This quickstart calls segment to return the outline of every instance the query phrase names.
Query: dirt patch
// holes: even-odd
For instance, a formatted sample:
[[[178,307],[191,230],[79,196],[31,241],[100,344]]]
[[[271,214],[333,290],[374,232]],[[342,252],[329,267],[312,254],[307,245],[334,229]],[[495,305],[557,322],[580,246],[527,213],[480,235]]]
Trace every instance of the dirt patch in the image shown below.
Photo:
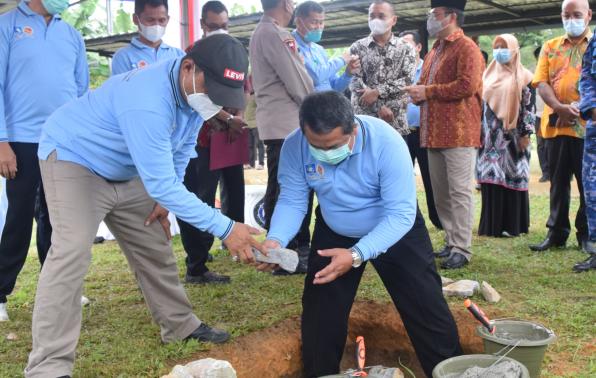
[[[282,377],[287,378],[302,377],[302,368],[300,346],[300,318],[294,317],[285,320],[272,327],[236,339],[231,343],[213,348],[209,351],[196,354],[189,361],[210,357],[229,361],[237,371],[239,378],[250,377]],[[354,341],[357,335],[365,336],[367,350],[367,365],[382,364],[386,366],[398,366],[398,358],[419,377],[424,377],[423,373],[400,317],[392,304],[380,304],[373,302],[361,301],[354,304],[350,318],[348,341],[342,362],[342,370],[355,366],[354,357]],[[481,353],[483,348],[481,339],[475,335],[476,324],[465,309],[451,309],[459,328],[460,340],[465,353]],[[374,317],[370,314],[386,314],[381,317]]]

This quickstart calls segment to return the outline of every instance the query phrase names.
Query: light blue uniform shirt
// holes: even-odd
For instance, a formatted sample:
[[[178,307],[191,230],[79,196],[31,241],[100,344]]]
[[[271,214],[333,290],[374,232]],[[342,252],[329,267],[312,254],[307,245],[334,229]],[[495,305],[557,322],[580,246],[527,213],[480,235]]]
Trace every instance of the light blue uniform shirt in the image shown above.
[[[408,126],[412,128],[419,128],[420,124],[420,107],[412,103],[408,103],[407,108],[407,116]],[[415,85],[419,81],[423,64],[425,62],[421,59],[416,69],[414,83]]]
[[[304,59],[305,66],[309,75],[312,79],[315,87],[315,91],[333,90],[343,92],[348,86],[352,77],[345,72],[341,75],[338,75],[338,71],[346,65],[344,60],[340,57],[329,59],[328,55],[323,47],[313,42],[309,43],[304,40],[295,29],[292,33],[297,42],[300,54]]]
[[[79,32],[55,15],[47,25],[44,18],[30,9],[27,2],[22,1],[17,8],[0,16],[0,142],[38,143],[42,125],[55,110],[66,103],[82,95],[87,91],[89,83],[89,75],[84,42]]]
[[[200,229],[205,230],[223,239],[227,237],[233,225],[231,220],[201,201],[183,186],[185,170],[193,153],[199,130],[203,122],[198,113],[192,110],[181,95],[179,84],[179,71],[182,58],[162,62],[147,68],[111,77],[99,88],[57,110],[44,125],[38,153],[39,159],[46,159],[51,152],[56,150],[58,159],[82,165],[103,178],[113,181],[125,181],[140,177],[148,193],[154,200],[186,222]]]
[[[375,258],[399,241],[413,226],[417,209],[415,182],[409,151],[403,138],[389,125],[380,119],[363,115],[355,117],[359,127],[352,153],[348,158],[337,165],[330,165],[318,161],[310,154],[307,140],[299,128],[287,137],[282,148],[279,166],[278,176],[281,192],[275,208],[267,238],[278,241],[285,247],[298,231],[307,209],[310,189],[315,190],[324,220],[333,231],[341,235],[361,239],[353,248],[361,254],[363,261]]]
[[[129,45],[118,50],[113,57],[112,62],[112,75],[121,74],[139,68],[143,68],[161,61],[180,57],[186,54],[181,50],[163,43],[156,49],[146,45],[140,41],[138,37],[134,37]]]

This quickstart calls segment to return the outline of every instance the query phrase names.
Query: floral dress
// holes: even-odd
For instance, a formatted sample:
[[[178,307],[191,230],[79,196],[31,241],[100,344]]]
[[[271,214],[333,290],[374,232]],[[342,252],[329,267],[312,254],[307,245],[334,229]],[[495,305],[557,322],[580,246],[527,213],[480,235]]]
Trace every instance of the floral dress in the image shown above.
[[[476,169],[478,182],[482,184],[492,184],[502,186],[508,189],[519,191],[527,191],[529,180],[529,165],[530,153],[529,148],[521,152],[518,146],[520,138],[534,133],[535,116],[535,90],[528,86],[523,89],[520,111],[517,127],[511,130],[505,130],[502,121],[498,119],[492,109],[485,102],[481,136],[482,145],[479,150]]]

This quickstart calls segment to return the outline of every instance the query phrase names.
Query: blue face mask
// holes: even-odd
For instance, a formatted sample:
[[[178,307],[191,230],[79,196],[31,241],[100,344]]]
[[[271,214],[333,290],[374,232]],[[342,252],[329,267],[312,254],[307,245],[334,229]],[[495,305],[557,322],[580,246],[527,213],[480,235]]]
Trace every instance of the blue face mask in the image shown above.
[[[69,1],[67,0],[42,0],[42,4],[43,6],[49,14],[54,15],[59,14],[63,12],[67,9],[69,5]]]
[[[582,19],[566,19],[568,20],[563,20],[563,22],[564,28],[568,35],[572,37],[577,37],[581,36],[584,32],[586,28],[585,21]]]
[[[318,161],[332,165],[337,165],[351,155],[351,151],[349,145],[349,140],[348,143],[342,146],[335,149],[328,150],[324,150],[316,148],[309,144],[309,149],[312,156]]]
[[[320,41],[322,37],[323,31],[323,29],[315,29],[307,32],[304,38],[307,42],[311,42],[316,43]]]
[[[510,62],[511,58],[511,51],[508,49],[494,49],[493,52],[493,56],[496,61],[501,64],[506,64]]]

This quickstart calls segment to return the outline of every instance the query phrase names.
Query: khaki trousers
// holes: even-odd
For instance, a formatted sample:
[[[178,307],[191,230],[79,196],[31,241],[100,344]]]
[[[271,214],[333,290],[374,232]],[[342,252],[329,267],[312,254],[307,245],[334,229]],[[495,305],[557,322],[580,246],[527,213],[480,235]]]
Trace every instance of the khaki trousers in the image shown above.
[[[187,338],[201,323],[192,312],[191,305],[180,282],[175,258],[170,244],[160,224],[156,222],[148,227],[144,227],[144,221],[151,211],[155,202],[148,196],[140,179],[117,183],[111,183],[93,173],[81,165],[57,160],[55,151],[47,161],[40,160],[41,175],[46,191],[46,198],[53,230],[51,247],[39,278],[32,321],[33,346],[25,373],[25,377],[55,377],[72,374],[76,346],[80,335],[81,321],[81,299],[84,277],[90,265],[92,243],[100,222],[104,220],[121,247],[135,276],[154,320],[161,327],[161,337],[164,343]]]
[[[461,147],[463,148],[428,149],[429,168],[435,203],[439,218],[444,229],[446,245],[452,247],[452,252],[462,253],[469,261],[472,254],[471,250],[474,209],[472,181],[476,154],[476,149],[471,147]]]

